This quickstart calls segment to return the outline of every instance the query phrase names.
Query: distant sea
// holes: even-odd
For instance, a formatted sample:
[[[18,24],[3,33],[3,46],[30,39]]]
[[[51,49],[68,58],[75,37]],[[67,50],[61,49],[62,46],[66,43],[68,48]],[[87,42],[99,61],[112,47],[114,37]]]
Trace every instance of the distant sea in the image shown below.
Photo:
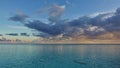
[[[30,45],[22,44],[23,45],[19,44],[14,45],[10,44],[0,44],[0,68],[120,68],[120,45],[77,45],[73,44],[69,45],[60,45],[56,44],[52,45],[53,44],[45,45],[40,44],[42,45],[28,44]]]

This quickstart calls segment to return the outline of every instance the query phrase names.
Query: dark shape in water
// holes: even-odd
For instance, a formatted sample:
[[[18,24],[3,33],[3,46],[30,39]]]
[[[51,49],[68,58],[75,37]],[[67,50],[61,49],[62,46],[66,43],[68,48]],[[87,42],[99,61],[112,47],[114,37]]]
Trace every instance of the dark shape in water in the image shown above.
[[[81,61],[75,60],[74,59],[74,63],[85,65],[86,65],[86,63]]]
[[[39,62],[44,62],[44,59],[40,59]]]

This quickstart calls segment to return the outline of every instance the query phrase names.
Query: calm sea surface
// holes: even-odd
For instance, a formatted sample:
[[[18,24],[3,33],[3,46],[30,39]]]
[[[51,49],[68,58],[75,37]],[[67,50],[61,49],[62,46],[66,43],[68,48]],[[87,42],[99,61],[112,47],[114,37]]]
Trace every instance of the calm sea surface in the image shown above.
[[[8,45],[0,44],[0,68],[120,68],[120,45]]]

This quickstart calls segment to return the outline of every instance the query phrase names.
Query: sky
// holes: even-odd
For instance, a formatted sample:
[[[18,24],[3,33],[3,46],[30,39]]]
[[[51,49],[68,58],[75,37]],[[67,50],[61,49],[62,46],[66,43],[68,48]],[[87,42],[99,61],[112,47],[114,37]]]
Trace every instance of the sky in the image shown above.
[[[83,36],[86,38],[98,38],[96,39],[102,38],[102,40],[106,35],[110,37],[105,37],[106,38],[110,38],[114,39],[116,37],[112,36],[115,35],[119,36],[120,28],[119,29],[120,24],[120,20],[117,18],[120,18],[120,8],[119,10],[120,4],[120,0],[1,0],[0,3],[0,34],[4,36],[4,37],[11,38],[11,37],[18,38],[18,39],[23,38],[21,39],[28,38],[28,37],[33,39],[37,37],[38,39],[39,37],[46,38],[54,38],[58,37],[67,38],[65,37],[74,38]],[[17,37],[16,36],[16,34],[18,34]],[[23,35],[20,34],[23,33]],[[117,38],[118,40],[119,38],[119,37]]]

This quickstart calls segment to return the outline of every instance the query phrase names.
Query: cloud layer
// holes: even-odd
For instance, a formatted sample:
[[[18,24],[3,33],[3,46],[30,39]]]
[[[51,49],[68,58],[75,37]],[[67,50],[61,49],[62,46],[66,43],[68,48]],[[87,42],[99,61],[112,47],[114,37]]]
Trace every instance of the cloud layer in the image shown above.
[[[36,36],[45,37],[51,37],[55,36],[62,35],[62,37],[76,37],[81,36],[94,37],[92,36],[97,37],[103,35],[107,33],[112,33],[114,36],[114,34],[116,31],[120,32],[120,8],[119,8],[114,12],[99,13],[99,14],[92,16],[84,16],[77,19],[71,20],[61,20],[61,16],[62,16],[64,9],[65,11],[65,6],[59,6],[55,4],[53,5],[49,8],[49,19],[48,17],[49,22],[51,22],[55,24],[48,23],[50,24],[45,24],[45,23],[39,20],[34,20],[26,22],[24,25],[29,28],[36,30],[39,32],[39,35]],[[26,20],[26,16],[17,15],[13,17],[10,17],[10,20],[15,21],[17,21],[22,22]]]

